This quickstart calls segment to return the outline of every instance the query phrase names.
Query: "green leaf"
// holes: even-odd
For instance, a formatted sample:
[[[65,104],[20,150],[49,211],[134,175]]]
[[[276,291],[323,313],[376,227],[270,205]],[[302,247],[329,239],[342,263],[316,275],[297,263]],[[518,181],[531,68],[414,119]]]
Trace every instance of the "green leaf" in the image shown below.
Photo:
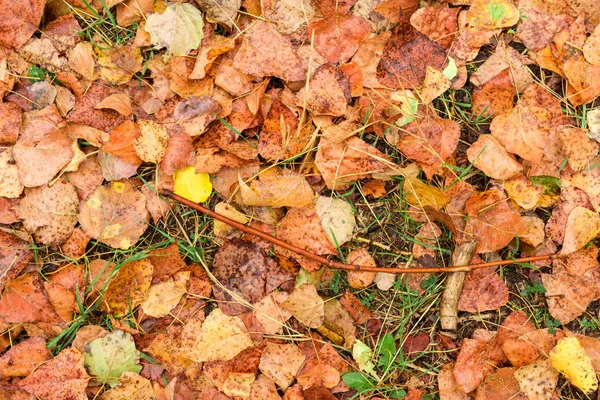
[[[402,389],[394,389],[389,393],[389,397],[392,398],[394,398],[401,399],[406,397],[406,391]]]
[[[378,348],[378,354],[379,356],[378,365],[384,369],[388,369],[391,363],[396,352],[396,346],[394,338],[392,334],[388,332],[382,339]]]
[[[355,390],[360,391],[364,391],[369,389],[374,386],[372,382],[363,374],[358,372],[348,372],[342,376],[344,383],[349,387]]]
[[[130,334],[120,330],[117,330],[101,338],[95,339],[89,342],[84,353],[84,363],[91,375],[95,376],[96,380],[102,384],[107,384],[114,388],[118,383],[118,379],[123,372],[132,372],[139,373],[142,368],[139,364],[140,355]]]
[[[353,357],[361,371],[364,371],[377,378],[377,374],[374,370],[374,365],[372,361],[372,352],[370,348],[365,344],[359,340],[356,340],[353,346],[353,350],[352,351]]]
[[[145,29],[151,36],[151,42],[157,48],[167,48],[167,56],[186,56],[190,51],[198,48],[203,37],[203,21],[201,12],[195,7],[188,3],[176,4],[169,5],[162,14],[152,14],[148,15]]]
[[[444,76],[445,76],[450,80],[455,79],[453,78],[457,76],[458,72],[457,66],[454,59],[452,57],[448,57],[448,65],[442,72]]]

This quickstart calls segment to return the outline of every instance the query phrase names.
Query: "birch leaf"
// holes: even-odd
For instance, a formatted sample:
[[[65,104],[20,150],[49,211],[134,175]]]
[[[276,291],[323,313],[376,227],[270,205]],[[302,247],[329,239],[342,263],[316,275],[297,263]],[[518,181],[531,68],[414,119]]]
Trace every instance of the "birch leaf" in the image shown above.
[[[167,7],[162,14],[152,14],[148,15],[145,29],[151,36],[151,42],[158,49],[163,48],[167,48],[166,56],[186,56],[190,51],[198,48],[203,37],[203,22],[201,12],[190,4],[185,3],[181,4],[173,4]]]

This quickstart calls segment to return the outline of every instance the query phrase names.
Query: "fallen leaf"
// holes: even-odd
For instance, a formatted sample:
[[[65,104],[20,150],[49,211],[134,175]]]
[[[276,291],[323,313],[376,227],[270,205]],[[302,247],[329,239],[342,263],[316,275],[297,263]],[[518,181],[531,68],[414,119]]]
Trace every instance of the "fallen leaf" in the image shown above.
[[[524,215],[520,218],[523,224],[522,230],[518,234],[519,240],[520,240],[529,245],[536,247],[543,243],[545,239],[545,234],[544,229],[545,225],[543,220],[537,217]]]
[[[557,244],[562,244],[565,236],[565,229],[568,218],[572,211],[577,207],[584,207],[592,210],[592,205],[588,197],[585,192],[579,189],[570,187],[560,189],[560,200],[552,210],[552,214],[548,220],[545,228],[546,236],[550,238]]]
[[[15,144],[19,135],[19,131],[21,130],[22,118],[21,108],[16,104],[8,102],[0,103],[0,115],[2,118],[0,124],[0,143],[10,145]]]
[[[363,289],[369,286],[374,281],[376,273],[375,272],[359,271],[347,271],[348,283],[351,288],[358,289]],[[362,247],[360,249],[352,250],[346,259],[346,263],[354,265],[358,265],[368,267],[377,267],[376,262],[366,248]]]
[[[25,3],[19,4],[9,1],[3,1],[0,5],[2,12],[2,32],[0,35],[0,45],[17,49],[25,44],[28,40],[36,31],[41,21],[46,0],[30,0]]]
[[[459,298],[458,310],[470,312],[474,313],[479,312],[498,309],[507,303],[508,299],[508,288],[506,284],[498,275],[493,268],[486,268],[473,270],[467,273],[462,291]]]
[[[505,148],[509,153],[518,154],[521,158],[538,164],[544,157],[546,148],[549,142],[549,137],[552,127],[557,124],[562,124],[563,117],[559,101],[542,86],[536,84],[528,87],[520,97],[518,103],[511,112],[499,115],[494,118],[490,126],[491,133]]]
[[[337,386],[340,381],[340,373],[336,369],[329,365],[325,364],[318,364],[301,375],[298,376],[298,382],[304,389],[308,389],[312,387],[323,387],[331,389]]]
[[[201,0],[196,0],[196,2],[205,13],[208,21],[218,23],[226,26],[230,28],[235,25],[235,21],[237,17],[237,12],[241,5],[241,0],[220,0],[216,2],[215,1]]]
[[[51,354],[46,347],[46,343],[44,339],[40,337],[33,337],[16,344],[0,357],[0,374],[3,378],[18,377],[24,377],[29,375],[41,365],[47,362],[51,358]]]
[[[128,333],[118,330],[116,330],[100,338],[95,339],[89,342],[86,346],[86,351],[83,353],[85,366],[87,367],[93,377],[102,385],[107,384],[111,387],[115,387],[119,382],[119,377],[125,372],[132,372],[139,373],[143,367],[139,363],[140,355],[136,348],[132,336]]]
[[[332,143],[322,137],[319,143],[317,153],[315,157],[315,163],[325,182],[328,188],[340,190],[348,186],[348,182],[353,182],[376,173],[382,173],[390,169],[391,163],[386,155],[357,137],[352,137],[340,143]],[[402,175],[406,170],[397,167],[398,175]]]
[[[526,400],[527,398],[524,394],[520,393],[520,388],[518,383],[514,376],[515,368],[500,368],[494,372],[487,375],[483,383],[477,388],[475,400],[482,400],[494,398],[500,400],[507,400],[511,399],[518,400]]]
[[[20,182],[26,187],[34,187],[47,184],[57,173],[71,161],[74,155],[71,139],[63,132],[58,129],[62,127],[62,119],[56,107],[53,105],[41,110],[24,113],[24,126],[13,149],[13,157],[18,168]]]
[[[299,120],[292,110],[282,103],[279,98],[275,98],[264,121],[260,136],[258,147],[259,154],[264,158],[274,160],[287,159],[296,156],[302,152],[310,139],[309,133],[309,129],[303,127],[299,127]]]
[[[318,328],[323,324],[324,318],[324,302],[318,294],[313,284],[305,283],[296,288],[290,295],[281,305],[281,307],[289,312],[301,323],[307,327],[312,328]]]
[[[594,391],[598,388],[598,380],[590,357],[580,343],[576,337],[566,337],[559,340],[555,347],[549,354],[549,359],[552,367],[558,371],[570,381],[570,383],[582,390],[585,394]]]
[[[336,249],[331,244],[322,227],[320,219],[314,209],[306,208],[291,208],[283,219],[276,225],[276,236],[280,239],[288,243],[299,247],[318,255],[323,255],[336,254]],[[276,247],[277,253],[294,259],[299,262],[302,266],[310,271],[314,271],[320,268],[320,263],[310,260],[295,253],[280,247]]]
[[[97,46],[94,49],[96,61],[99,67],[99,73],[102,78],[111,83],[117,85],[125,84],[131,80],[135,74],[143,69],[143,60],[140,49],[135,46],[122,46],[109,49],[102,49]]]
[[[227,361],[233,358],[246,348],[253,346],[253,343],[247,330],[239,317],[226,315],[218,308],[212,311],[206,318],[199,330],[191,330],[195,327],[189,323],[183,328],[182,335],[183,346],[189,359],[199,362],[205,362],[219,360]],[[188,324],[191,329],[187,333]]]
[[[301,61],[288,38],[279,33],[273,24],[265,21],[259,20],[245,31],[242,44],[235,56],[234,63],[238,69],[244,73],[258,77],[273,76],[280,78],[287,81],[299,81],[305,79],[306,72],[303,69]]]
[[[356,327],[352,319],[340,302],[335,299],[330,299],[324,303],[324,317],[323,326],[317,329],[321,334],[333,341],[336,345],[341,345],[347,349],[351,349],[356,341]]]
[[[77,221],[77,210],[79,203],[75,189],[70,183],[62,179],[51,186],[42,186],[34,188],[27,188],[24,197],[17,206],[15,211],[25,227],[34,237],[38,242],[53,246],[60,245],[69,238]]]
[[[149,14],[146,20],[145,30],[151,35],[151,43],[158,49],[163,48],[167,49],[167,57],[172,56],[186,56],[190,51],[198,48],[203,37],[203,25],[202,15],[199,10],[192,5],[187,3],[181,4],[173,4],[166,7],[162,13],[155,13]]]
[[[21,272],[33,258],[34,255],[29,245],[29,243],[9,233],[0,230],[0,292],[4,287],[4,286],[19,276]]]
[[[81,399],[86,397],[85,392],[90,378],[87,373],[84,367],[84,357],[77,349],[67,348],[59,353],[56,357],[46,364],[42,365],[31,374],[18,383],[18,387],[37,397],[49,400],[76,399]]]
[[[410,22],[412,26],[420,32],[424,34],[431,40],[441,45],[444,49],[448,49],[452,43],[458,29],[458,17],[459,9],[447,7],[421,7],[414,12],[410,17]]]
[[[314,203],[314,193],[309,185],[303,175],[287,169],[273,168],[269,168],[258,174],[257,178],[250,181],[249,184],[240,179],[238,191],[236,197],[237,203],[248,206],[293,207],[307,207]]]
[[[348,203],[341,199],[319,196],[315,206],[315,210],[321,220],[321,224],[325,233],[332,245],[339,247],[349,241],[353,235],[353,231],[356,226],[356,223],[353,210]]]
[[[421,99],[423,103],[428,104],[436,98],[440,96],[445,92],[451,87],[451,80],[442,73],[442,71],[435,69],[431,67],[427,67],[426,71],[426,75],[423,83],[423,87],[421,91]]]
[[[149,120],[138,120],[139,131],[139,135],[134,139],[133,144],[136,153],[141,160],[145,162],[149,162],[159,164],[162,160],[169,142],[170,137],[165,127],[160,125],[153,121]]]
[[[576,252],[572,253],[565,257],[554,260],[553,265],[554,269],[564,268],[569,274],[576,276],[583,276],[586,272],[595,268],[598,264],[597,258],[599,250],[597,246],[592,244],[581,249]]]
[[[327,18],[318,20],[311,21],[308,27],[308,37],[314,37],[314,41],[313,45],[316,51],[323,56],[328,63],[334,64],[347,62],[357,50],[360,44],[367,36],[370,30],[369,24],[362,17],[351,15],[344,15],[334,14]]]
[[[274,292],[265,297],[261,300],[253,305],[253,312],[264,333],[270,335],[281,333],[286,321],[293,315],[281,307],[281,305],[288,297],[287,293],[283,292]]]
[[[577,206],[570,212],[566,222],[564,239],[562,248],[560,254],[570,254],[582,248],[600,233],[600,215],[597,213],[581,206]]]
[[[495,51],[484,63],[477,68],[477,71],[470,75],[470,81],[478,87],[482,87],[486,83],[508,69],[510,81],[517,93],[521,93],[534,83],[532,75],[526,65],[532,62],[529,59],[523,56],[517,51],[511,47],[505,45],[504,41],[499,41]],[[492,8],[493,1],[490,6]]]
[[[142,303],[147,296],[152,279],[153,267],[148,259],[142,259],[129,262],[119,268],[118,273],[109,283],[108,287],[104,293],[102,305],[105,311],[112,314],[117,317],[122,316]]]
[[[171,137],[165,150],[163,156],[160,166],[160,168],[165,174],[172,175],[175,171],[195,164],[195,153],[191,138],[186,132],[175,132]]]
[[[274,382],[269,378],[265,375],[260,374],[252,384],[250,398],[253,399],[276,400],[280,400],[281,398],[278,393]]]
[[[552,317],[559,320],[562,324],[566,324],[579,316],[585,312],[588,306],[595,296],[595,290],[592,284],[585,280],[569,274],[565,271],[555,271],[551,274],[541,274],[542,281],[543,285],[546,290],[545,294],[548,305],[549,312]]]
[[[521,391],[531,400],[552,400],[555,396],[554,391],[558,382],[559,373],[552,367],[549,359],[540,359],[529,365],[518,368],[514,373],[514,377],[518,381]]]
[[[0,298],[0,318],[9,323],[45,322],[53,324],[65,325],[52,306],[39,274],[36,272],[31,272],[22,275],[8,283],[5,286],[2,298]]]
[[[91,237],[109,246],[122,249],[127,249],[133,245],[145,231],[147,225],[148,213],[145,207],[146,201],[145,197],[128,182],[120,182],[116,181],[104,186],[99,187],[80,205],[78,219],[82,229]]]
[[[213,36],[215,37],[205,38],[203,40],[197,56],[193,71],[189,74],[189,79],[204,79],[208,71],[218,56],[227,52],[233,48],[235,44],[234,39],[218,35]]]
[[[296,374],[305,360],[305,356],[301,350],[296,346],[292,344],[281,344],[267,343],[261,357],[259,367],[261,372],[266,376],[274,381],[281,389],[285,389],[290,386],[294,379]]]
[[[11,162],[12,156],[12,149],[8,149],[1,153],[0,154],[0,196],[7,198],[15,199],[19,198],[24,188],[19,179],[19,173],[18,168],[15,164]]]
[[[506,69],[490,79],[479,87],[474,87],[472,95],[472,105],[471,110],[474,115],[485,117],[489,117],[510,112],[514,105],[514,96],[515,90],[510,78],[510,69]]]
[[[101,148],[102,152],[116,156],[129,163],[139,165],[142,161],[135,150],[134,144],[136,139],[140,136],[140,129],[138,124],[128,120],[122,123],[110,132],[110,138]]]
[[[227,315],[235,315],[248,311],[242,302],[255,303],[265,296],[266,279],[270,266],[274,261],[267,257],[259,245],[239,239],[232,239],[221,246],[216,254],[213,269],[214,276],[219,280],[220,284],[213,289],[215,296],[222,302],[221,307]]]
[[[519,176],[508,180],[503,185],[504,189],[511,200],[515,201],[519,206],[527,210],[534,209],[538,203],[544,190],[544,187],[540,185],[536,185],[524,175]]]
[[[147,297],[144,300],[140,305],[145,314],[158,318],[166,316],[179,302],[182,297],[186,292],[186,287],[189,276],[189,272],[176,273],[175,279],[171,278],[166,281],[151,285],[148,291]]]
[[[126,0],[117,5],[116,14],[116,20],[118,25],[122,27],[126,27],[142,20],[147,13],[151,12],[154,1],[152,0]]]
[[[495,179],[508,180],[518,176],[523,172],[523,167],[492,135],[480,135],[477,141],[466,151],[469,161],[488,176]]]
[[[137,170],[141,163],[133,164],[123,160],[116,156],[100,151],[97,156],[97,162],[100,166],[101,172],[100,178],[106,179],[108,182],[117,181],[129,178],[133,176],[137,173]],[[86,197],[88,197],[86,193]]]
[[[465,400],[469,399],[468,395],[461,390],[458,386],[454,377],[453,372],[454,364],[445,364],[441,369],[438,375],[438,385],[440,397],[447,400]]]
[[[416,161],[426,173],[428,177],[432,176],[441,172],[442,165],[454,152],[458,143],[460,132],[460,127],[456,122],[448,119],[432,118],[420,118],[400,128],[397,136],[392,133],[387,135],[388,140],[392,143],[410,159]]]
[[[227,378],[223,383],[222,390],[226,395],[234,397],[249,398],[251,391],[252,384],[255,380],[255,373],[246,373],[230,372]]]
[[[384,85],[391,88],[411,89],[422,85],[426,75],[427,67],[443,70],[446,59],[445,51],[439,43],[434,42],[411,26],[407,21],[401,20],[392,32],[392,36],[387,43],[377,67],[377,79]]]
[[[127,94],[123,93],[116,93],[108,96],[95,106],[96,109],[111,109],[118,112],[123,116],[127,116],[131,115],[132,111],[131,99]]]
[[[476,251],[478,253],[485,253],[498,250],[506,246],[522,228],[521,218],[518,212],[512,209],[506,200],[502,197],[501,193],[495,190],[488,190],[488,191],[471,195],[467,200],[465,206],[465,212],[469,217],[466,224],[465,231],[478,240]]]
[[[146,400],[156,398],[155,392],[152,386],[151,381],[135,373],[126,371],[122,373],[118,381],[118,386],[111,389],[101,394],[99,398],[101,400],[121,400],[125,399],[136,400]]]
[[[442,209],[449,201],[448,197],[441,190],[434,186],[428,185],[415,178],[410,177],[406,177],[404,181],[403,190],[405,194],[405,199],[408,204],[421,209],[427,206],[433,207],[436,211]]]
[[[598,143],[591,140],[586,130],[579,128],[569,127],[563,126],[558,130],[565,154],[566,154],[569,166],[575,171],[581,171],[586,168],[590,168],[592,161],[598,154],[600,147]]]
[[[350,99],[350,89],[348,79],[340,69],[330,64],[325,64],[318,67],[314,72],[306,88],[302,88],[296,95],[296,104],[301,107],[305,107],[314,114],[323,115],[340,116],[344,114],[346,110],[347,104]]]

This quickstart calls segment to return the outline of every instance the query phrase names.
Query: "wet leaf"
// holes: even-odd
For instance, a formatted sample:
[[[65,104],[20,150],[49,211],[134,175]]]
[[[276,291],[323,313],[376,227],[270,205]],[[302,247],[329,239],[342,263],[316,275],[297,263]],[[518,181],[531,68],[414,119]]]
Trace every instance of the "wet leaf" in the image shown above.
[[[24,3],[17,3],[6,1],[1,4],[0,9],[2,10],[0,16],[2,21],[2,32],[0,35],[0,45],[17,49],[27,42],[27,41],[35,32],[41,20],[46,2],[45,0],[32,0]]]
[[[128,181],[122,182],[115,181],[107,185],[99,187],[80,205],[78,219],[83,230],[91,237],[109,246],[122,249],[127,249],[135,243],[145,230],[148,217],[148,213],[145,207],[146,201],[145,196],[138,191]]]
[[[480,135],[478,139],[466,152],[470,162],[488,176],[495,179],[505,180],[509,180],[518,176],[522,173],[523,167],[515,158],[514,156],[507,152],[505,148],[491,135]]]
[[[167,49],[167,56],[186,56],[190,51],[198,48],[203,37],[203,25],[202,15],[199,10],[192,5],[187,3],[173,4],[166,7],[162,13],[154,13],[148,15],[146,24],[144,29],[151,35],[152,44],[158,49],[163,48]]]
[[[490,310],[495,310],[506,304],[508,300],[508,288],[506,284],[492,268],[474,270],[467,273],[464,284],[459,300],[458,309],[462,311],[474,312],[480,312]]]
[[[128,333],[118,330],[108,334],[101,338],[94,339],[87,344],[84,354],[85,360],[84,362],[91,374],[99,383],[108,385],[114,388],[119,382],[119,377],[125,372],[132,372],[139,373],[142,368],[139,362],[140,357],[139,353],[136,349],[132,336]]]
[[[47,322],[47,323],[64,325],[64,324],[50,303],[48,296],[38,272],[31,272],[22,275],[6,284],[2,297],[0,299],[0,318],[9,323]]]
[[[543,285],[546,290],[545,294],[550,315],[564,324],[568,323],[585,312],[588,306],[595,296],[595,290],[592,284],[580,278],[559,270],[555,271],[551,274],[541,274]]]
[[[36,369],[48,361],[51,357],[50,353],[46,347],[46,343],[44,339],[40,337],[32,337],[21,342],[13,346],[4,354],[0,358],[0,375],[4,378],[24,376],[28,376]]]

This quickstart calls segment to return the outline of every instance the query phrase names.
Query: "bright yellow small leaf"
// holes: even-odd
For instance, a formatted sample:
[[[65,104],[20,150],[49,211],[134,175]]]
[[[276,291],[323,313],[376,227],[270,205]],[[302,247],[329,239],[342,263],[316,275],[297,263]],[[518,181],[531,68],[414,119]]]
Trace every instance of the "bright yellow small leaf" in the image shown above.
[[[598,380],[590,357],[580,343],[575,337],[568,337],[560,339],[555,347],[549,354],[549,358],[552,366],[566,377],[574,385],[586,393],[594,391],[598,388]]]
[[[212,192],[212,186],[209,175],[205,173],[195,174],[195,167],[191,166],[178,170],[174,173],[174,193],[191,201],[198,203],[206,201]]]

